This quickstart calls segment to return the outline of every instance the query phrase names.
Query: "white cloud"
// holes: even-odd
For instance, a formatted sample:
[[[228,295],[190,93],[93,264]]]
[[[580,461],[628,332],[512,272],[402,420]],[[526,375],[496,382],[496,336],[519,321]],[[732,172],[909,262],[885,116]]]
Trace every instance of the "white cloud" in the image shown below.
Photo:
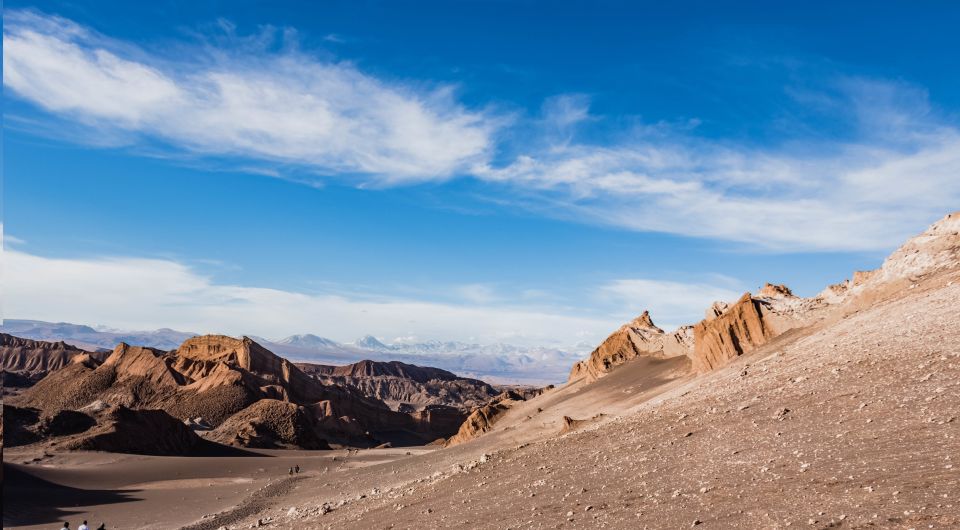
[[[691,284],[638,278],[612,280],[599,286],[600,304],[611,309],[610,314],[590,317],[564,313],[551,306],[527,305],[522,298],[510,301],[481,284],[455,289],[464,302],[446,303],[406,298],[387,298],[373,294],[309,293],[250,286],[221,284],[174,260],[126,257],[104,258],[49,258],[7,248],[3,257],[5,317],[69,322],[134,330],[154,329],[163,327],[207,333],[244,334],[277,338],[300,333],[313,333],[344,342],[369,334],[405,342],[416,340],[454,340],[485,344],[503,342],[529,346],[570,347],[584,342],[593,346],[625,321],[647,309],[660,326],[670,328],[699,321],[705,308],[716,300],[733,300],[742,294],[735,279],[715,277]]]
[[[712,283],[684,283],[660,280],[640,279],[618,279],[603,285],[601,289],[601,295],[611,300],[634,316],[638,315],[645,310],[649,311],[652,319],[658,326],[669,331],[681,325],[693,324],[702,319],[706,308],[716,300],[733,302],[744,293],[731,287]],[[716,283],[729,285],[731,282],[722,279]]]
[[[486,111],[468,109],[454,98],[451,87],[378,79],[345,62],[321,60],[289,46],[282,52],[268,51],[267,35],[243,40],[233,36],[218,47],[197,46],[152,52],[104,37],[64,19],[17,10],[7,11],[4,32],[4,83],[9,92],[61,117],[96,129],[85,141],[107,143],[147,136],[190,154],[240,157],[248,170],[317,186],[323,176],[353,179],[359,185],[398,185],[468,176],[497,184],[495,200],[575,221],[737,242],[774,251],[839,251],[888,249],[960,204],[960,129],[932,106],[925,90],[905,83],[841,77],[821,92],[793,89],[786,92],[821,122],[798,123],[797,130],[818,131],[817,126],[838,126],[853,132],[843,140],[825,140],[808,132],[776,145],[717,140],[698,135],[696,118],[679,124],[643,124],[614,139],[606,129],[603,142],[580,141],[577,128],[602,126],[604,117],[591,114],[586,95],[559,95],[544,102],[541,119],[526,119],[506,128],[506,119]],[[309,176],[285,171],[285,164],[308,170]],[[221,23],[229,35],[233,26]]]
[[[482,343],[507,342],[522,345],[569,346],[589,337],[599,340],[620,323],[610,319],[572,316],[535,307],[487,303],[441,303],[411,299],[388,299],[380,297],[305,293],[258,287],[220,284],[173,260],[126,258],[69,259],[49,258],[9,249],[4,252],[4,308],[6,317],[71,322],[92,325],[103,324],[122,329],[152,329],[163,327],[200,332],[256,335],[276,338],[299,333],[311,332],[345,342],[366,334],[388,337],[416,336],[439,340],[475,340]]]
[[[503,166],[485,166],[476,172],[480,178],[502,184],[514,190],[519,204],[556,216],[643,231],[653,231],[747,243],[751,246],[783,251],[830,250],[846,251],[888,249],[954,208],[960,199],[960,129],[935,116],[923,91],[897,83],[845,79],[841,84],[843,94],[830,110],[856,130],[854,139],[845,142],[805,141],[770,147],[757,147],[705,139],[692,134],[688,127],[643,126],[627,137],[601,145],[563,140],[553,145],[540,146]],[[849,108],[846,115],[833,107]]]
[[[487,159],[497,121],[484,113],[468,110],[455,101],[450,87],[429,88],[374,78],[343,62],[323,62],[292,50],[278,53],[245,49],[240,53],[200,47],[189,51],[193,56],[172,60],[114,41],[67,20],[26,11],[6,11],[4,29],[4,84],[10,93],[109,134],[120,132],[148,135],[193,153],[235,156],[302,166],[317,174],[362,176],[380,183],[397,183],[447,178]]]

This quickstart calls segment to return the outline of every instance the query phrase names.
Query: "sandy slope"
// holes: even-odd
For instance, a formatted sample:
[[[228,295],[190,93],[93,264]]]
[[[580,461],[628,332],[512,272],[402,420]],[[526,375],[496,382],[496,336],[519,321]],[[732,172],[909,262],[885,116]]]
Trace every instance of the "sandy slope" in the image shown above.
[[[268,508],[230,527],[243,528],[267,517],[270,528],[595,528],[673,528],[684,527],[729,528],[835,527],[954,528],[960,526],[960,306],[960,276],[937,276],[904,291],[901,296],[817,328],[793,332],[718,371],[693,379],[678,379],[661,386],[663,394],[639,396],[636,407],[563,436],[545,436],[556,427],[552,421],[579,390],[561,390],[530,401],[492,434],[448,450],[302,482]],[[619,370],[597,383],[615,388]],[[525,418],[536,406],[545,409],[537,420]],[[597,411],[613,403],[600,398]]]

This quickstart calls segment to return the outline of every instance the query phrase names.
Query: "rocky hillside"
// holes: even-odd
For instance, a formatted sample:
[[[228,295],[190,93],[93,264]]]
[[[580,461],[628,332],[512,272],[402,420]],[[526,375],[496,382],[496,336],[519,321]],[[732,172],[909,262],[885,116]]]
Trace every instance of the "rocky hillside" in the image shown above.
[[[448,371],[436,368],[417,366],[396,361],[382,362],[366,360],[343,366],[320,365],[305,363],[297,364],[304,372],[327,384],[351,387],[368,396],[384,402],[392,409],[406,412],[419,411],[431,406],[447,406],[467,412],[486,403],[499,393],[490,385],[480,380],[460,377]]]
[[[473,423],[483,435],[431,455],[316,479],[239,522],[241,526],[267,516],[278,529],[311,527],[366,528],[388,519],[396,527],[470,528],[489,520],[504,528],[960,528],[960,506],[957,502],[960,436],[960,216],[952,214],[893,253],[877,271],[862,272],[812,298],[795,297],[786,287],[769,285],[734,302],[715,304],[695,332],[693,349],[684,356],[662,357],[656,348],[641,350],[628,333],[608,351],[638,354],[589,382],[583,376],[553,391],[487,415],[497,420],[488,427],[482,417]],[[659,335],[645,319],[636,326],[653,337]]]
[[[95,401],[79,410],[62,409],[52,413],[4,404],[4,431],[11,434],[7,441],[9,446],[24,445],[54,438],[58,449],[114,452],[139,454],[188,456],[196,453],[204,442],[181,421],[160,410],[135,410],[119,405],[110,405],[100,401]]]
[[[540,394],[545,390],[553,389],[551,387],[525,393],[512,390],[505,391],[494,398],[484,405],[474,409],[464,422],[460,426],[456,434],[445,442],[445,446],[452,446],[464,443],[476,438],[489,431],[505,413],[516,405]]]
[[[367,446],[388,442],[396,444],[424,443],[452,435],[467,413],[453,409],[432,407],[429,411],[397,412],[351,387],[322,382],[306,374],[293,364],[247,338],[238,339],[222,336],[202,336],[188,339],[175,350],[166,352],[157,349],[119,344],[103,363],[93,361],[75,362],[50,374],[11,402],[17,406],[35,409],[44,415],[54,415],[64,410],[77,411],[97,400],[134,410],[161,410],[180,420],[215,428],[214,439],[237,445],[274,446],[293,445],[314,448],[332,443]]]
[[[69,345],[61,341],[53,342],[29,340],[0,332],[0,365],[4,374],[4,388],[28,386],[41,379],[50,372],[61,369],[78,360],[92,359],[97,362],[103,360],[107,355],[102,352],[89,352]]]
[[[655,326],[647,312],[617,330],[594,350],[588,358],[575,364],[570,373],[569,381],[584,379],[591,382],[630,360],[639,357],[661,358],[685,355],[691,360],[692,370],[701,373],[716,369],[794,329],[805,328],[826,320],[835,320],[909,287],[921,278],[955,267],[960,259],[960,213],[953,213],[935,223],[921,234],[909,240],[889,256],[876,271],[856,271],[851,279],[829,286],[816,296],[809,298],[796,297],[785,285],[766,284],[754,294],[746,293],[736,302],[718,301],[707,308],[703,321],[667,333]]]

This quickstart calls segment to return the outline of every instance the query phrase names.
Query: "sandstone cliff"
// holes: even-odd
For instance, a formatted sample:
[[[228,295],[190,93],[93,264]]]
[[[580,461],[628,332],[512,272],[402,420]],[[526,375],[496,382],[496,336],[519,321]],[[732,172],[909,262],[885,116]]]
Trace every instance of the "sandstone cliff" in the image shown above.
[[[569,376],[568,381],[584,378],[589,382],[593,381],[627,361],[641,356],[663,358],[689,354],[692,348],[692,327],[682,327],[671,333],[666,333],[654,324],[648,312],[645,311],[642,315],[618,329],[600,344],[591,354],[589,358],[574,365]]]
[[[694,326],[694,349],[691,355],[694,369],[700,372],[708,371],[723,365],[733,358],[749,351],[773,338],[777,333],[764,318],[760,303],[749,294],[745,293],[740,299],[721,314],[710,320],[704,320]]]

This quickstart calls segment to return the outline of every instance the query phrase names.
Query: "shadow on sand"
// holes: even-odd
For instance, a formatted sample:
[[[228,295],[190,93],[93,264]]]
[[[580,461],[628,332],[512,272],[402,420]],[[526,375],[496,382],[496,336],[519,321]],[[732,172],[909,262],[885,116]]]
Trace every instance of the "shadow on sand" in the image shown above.
[[[3,499],[3,526],[27,525],[55,523],[83,511],[74,507],[130,502],[138,500],[133,494],[136,490],[100,490],[76,488],[51,482],[33,475],[21,465],[4,463]]]
[[[35,475],[29,467],[16,464],[3,463],[3,527],[44,524],[54,524],[86,511],[85,507],[110,504],[133,502],[141,500],[136,494],[140,490],[132,489],[106,490],[96,489],[86,489],[59,484]],[[270,456],[202,440],[189,456],[202,457],[266,457]]]

